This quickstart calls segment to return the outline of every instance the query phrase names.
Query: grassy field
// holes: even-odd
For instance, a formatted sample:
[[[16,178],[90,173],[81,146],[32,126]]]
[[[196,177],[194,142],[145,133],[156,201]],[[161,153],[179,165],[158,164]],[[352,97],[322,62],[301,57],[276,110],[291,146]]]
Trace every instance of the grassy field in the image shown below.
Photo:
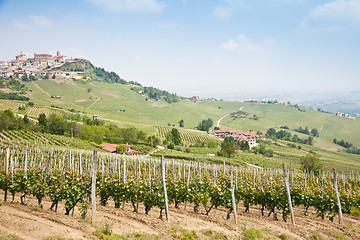
[[[302,109],[306,111],[301,113],[297,108],[287,105],[261,104],[256,104],[242,103],[242,110],[249,114],[258,116],[259,120],[254,120],[247,118],[240,118],[235,119],[230,117],[225,118],[223,122],[224,126],[230,128],[256,130],[265,132],[270,127],[274,127],[287,126],[291,129],[301,126],[303,127],[316,128],[320,131],[320,137],[316,142],[316,146],[331,149],[341,148],[340,146],[332,144],[332,138],[343,139],[356,145],[360,145],[360,121],[347,119],[333,115],[334,114],[324,113],[309,109]]]
[[[71,80],[60,82],[56,82],[52,80],[40,80],[35,83],[28,83],[27,85],[32,91],[30,95],[31,100],[37,104],[50,106],[53,105],[61,107],[65,109],[74,109],[91,114],[96,114],[101,118],[113,120],[117,121],[119,125],[125,126],[130,124],[142,128],[155,130],[152,126],[157,125],[167,125],[169,124],[178,126],[178,122],[183,119],[185,123],[185,128],[194,128],[203,119],[210,118],[216,121],[223,116],[239,109],[240,103],[233,102],[211,101],[204,101],[197,103],[192,102],[188,100],[181,100],[176,103],[169,104],[162,100],[156,101],[146,101],[146,97],[140,95],[130,89],[131,85],[112,84],[101,82],[79,83]],[[61,99],[51,98],[50,95],[61,96]],[[87,89],[91,89],[90,93]]]
[[[95,114],[101,118],[111,120],[120,126],[132,125],[148,133],[156,133],[154,126],[167,126],[168,124],[178,126],[178,122],[183,119],[185,123],[185,128],[190,129],[196,127],[201,120],[209,118],[213,119],[215,125],[220,118],[227,116],[221,120],[221,129],[257,130],[264,133],[269,127],[278,127],[286,125],[291,129],[299,127],[317,128],[320,132],[320,137],[315,139],[315,146],[326,149],[335,151],[342,148],[332,143],[333,138],[343,139],[356,145],[360,145],[360,121],[346,119],[330,114],[302,108],[303,112],[292,106],[286,105],[262,104],[256,104],[210,100],[205,100],[195,103],[186,99],[170,104],[162,100],[156,101],[145,100],[147,98],[131,90],[132,85],[114,84],[94,81],[85,83],[62,79],[48,79],[25,84],[33,91],[28,95],[38,108],[46,109],[52,105],[58,106],[64,109],[73,109],[85,112],[90,115]],[[228,115],[239,110],[246,112],[246,117],[233,119]],[[16,110],[18,105],[4,102],[0,105],[0,109],[12,108]],[[50,95],[61,96],[61,99],[51,98]],[[253,120],[252,115],[257,115],[258,120]],[[33,110],[32,115],[37,114]]]

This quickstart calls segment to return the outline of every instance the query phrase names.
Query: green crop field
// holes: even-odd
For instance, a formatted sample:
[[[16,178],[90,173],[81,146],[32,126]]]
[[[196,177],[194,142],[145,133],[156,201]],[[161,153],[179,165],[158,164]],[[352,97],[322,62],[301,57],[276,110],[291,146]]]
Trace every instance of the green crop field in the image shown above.
[[[210,136],[203,132],[198,131],[196,130],[192,130],[177,128],[179,131],[182,141],[186,143],[192,143],[208,141],[212,139]],[[161,138],[166,138],[166,136],[173,128],[174,127],[166,126],[155,126],[156,130],[156,136],[157,136]]]
[[[65,136],[54,135],[46,133],[33,132],[29,131],[2,131],[0,134],[0,143],[1,147],[10,146],[38,146],[36,147],[43,146],[55,147],[57,146],[74,148],[81,149],[95,149],[94,145],[93,145],[88,142],[79,139],[75,137],[73,138]]]

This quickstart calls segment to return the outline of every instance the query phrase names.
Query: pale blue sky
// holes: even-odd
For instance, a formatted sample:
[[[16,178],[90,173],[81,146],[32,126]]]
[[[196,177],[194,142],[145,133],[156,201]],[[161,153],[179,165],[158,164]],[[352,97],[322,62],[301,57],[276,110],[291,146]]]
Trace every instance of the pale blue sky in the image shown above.
[[[67,56],[88,58],[96,65],[115,72],[128,81],[134,80],[146,85],[150,85],[186,96],[197,95],[209,97],[216,92],[226,93],[247,92],[297,91],[306,92],[320,89],[327,91],[360,90],[360,0],[166,0],[49,0],[40,1],[0,0],[0,60],[11,60],[21,51],[32,57],[34,52],[55,54],[58,49]]]

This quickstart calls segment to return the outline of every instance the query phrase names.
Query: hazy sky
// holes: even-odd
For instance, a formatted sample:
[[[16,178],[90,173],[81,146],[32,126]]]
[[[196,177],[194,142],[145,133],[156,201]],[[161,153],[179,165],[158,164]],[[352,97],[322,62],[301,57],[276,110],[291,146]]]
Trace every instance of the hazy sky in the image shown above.
[[[123,78],[129,81],[137,81],[146,86],[150,85],[186,96],[192,95],[209,96],[216,92],[227,93],[246,92],[297,91],[302,92],[320,89],[324,91],[360,90],[360,0],[77,0],[47,0],[41,1],[0,0],[0,60],[11,60],[21,51],[32,57],[34,52],[55,54],[57,50],[70,57],[84,57],[90,59],[94,64],[116,72]]]

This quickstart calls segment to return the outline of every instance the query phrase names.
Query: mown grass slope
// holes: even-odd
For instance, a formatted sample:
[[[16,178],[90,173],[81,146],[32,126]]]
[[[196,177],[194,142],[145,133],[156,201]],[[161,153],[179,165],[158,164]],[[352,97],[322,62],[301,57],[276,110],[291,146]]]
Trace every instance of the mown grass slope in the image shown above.
[[[333,138],[343,139],[356,145],[360,145],[360,121],[342,118],[328,113],[324,113],[309,109],[301,108],[302,111],[292,106],[286,105],[264,104],[255,104],[209,100],[205,100],[195,103],[183,98],[175,103],[170,104],[162,100],[154,101],[131,90],[132,85],[94,81],[85,83],[62,79],[48,79],[26,84],[32,91],[28,96],[37,104],[49,106],[53,105],[68,109],[74,109],[91,114],[96,114],[102,118],[116,121],[120,126],[133,125],[149,132],[155,132],[154,125],[160,125],[167,126],[168,124],[178,126],[178,122],[183,118],[185,122],[185,128],[195,128],[201,120],[209,118],[214,119],[214,126],[219,119],[240,109],[250,116],[256,115],[259,120],[254,120],[249,117],[235,119],[229,116],[222,119],[220,127],[223,128],[253,130],[264,132],[271,127],[287,126],[291,129],[299,127],[317,128],[320,132],[320,137],[316,139],[315,146],[335,150],[342,148],[332,143]],[[62,99],[50,98],[50,95],[61,96]]]
[[[256,120],[245,118],[239,118],[235,119],[230,117],[230,116],[224,119],[223,123],[226,127],[240,129],[248,129],[257,130],[265,132],[268,128],[273,127],[287,126],[291,129],[298,128],[299,126],[313,128],[317,128],[320,132],[319,140],[317,138],[315,146],[331,148],[341,148],[340,146],[332,144],[332,138],[343,139],[356,145],[360,145],[360,120],[352,120],[340,117],[333,114],[320,112],[310,109],[301,108],[301,111],[294,107],[289,105],[261,104],[255,104],[243,103],[241,107],[243,111],[252,115],[256,115],[260,119]],[[300,135],[299,133],[291,132]]]

